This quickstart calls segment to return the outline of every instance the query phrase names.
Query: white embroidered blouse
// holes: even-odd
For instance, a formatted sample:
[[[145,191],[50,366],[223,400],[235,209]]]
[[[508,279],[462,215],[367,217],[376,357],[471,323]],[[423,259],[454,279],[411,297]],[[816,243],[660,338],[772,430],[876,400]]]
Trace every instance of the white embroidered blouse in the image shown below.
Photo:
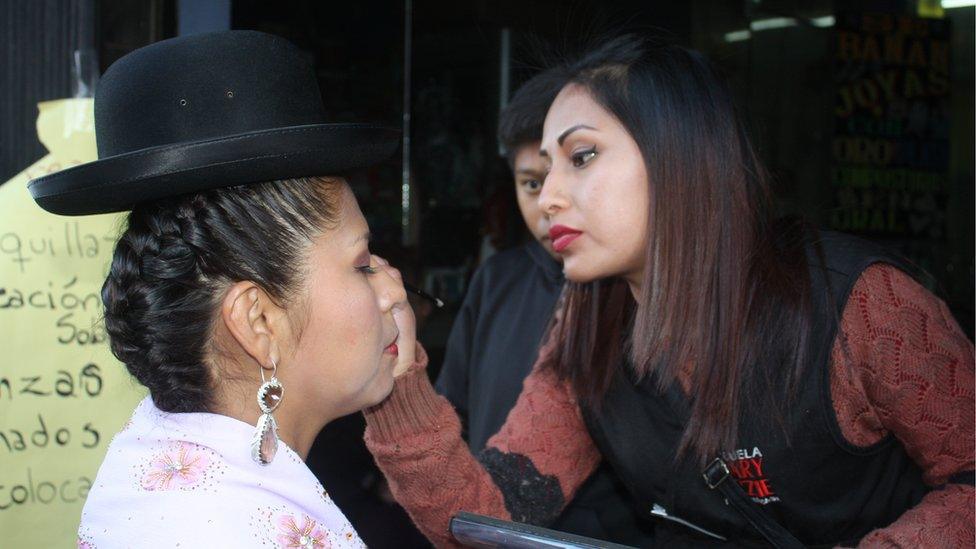
[[[282,442],[273,463],[263,466],[252,461],[250,447],[254,427],[230,417],[207,413],[167,413],[156,408],[149,397],[136,407],[131,419],[113,439],[84,505],[78,536],[78,548],[145,547],[235,547],[341,548],[365,546],[353,528],[299,456]]]

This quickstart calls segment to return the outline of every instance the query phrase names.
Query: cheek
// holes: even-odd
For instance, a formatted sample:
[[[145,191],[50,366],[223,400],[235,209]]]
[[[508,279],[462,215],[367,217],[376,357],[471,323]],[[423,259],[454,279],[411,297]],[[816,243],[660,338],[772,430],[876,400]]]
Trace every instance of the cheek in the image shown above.
[[[382,335],[382,321],[372,291],[367,287],[363,289],[354,284],[338,291],[320,292],[312,296],[311,313],[298,350],[302,362],[309,365],[321,382],[334,388],[346,387],[350,390],[356,390],[355,386],[363,379],[371,376],[382,349],[379,348]]]
[[[626,238],[622,239],[621,244],[627,250],[633,253],[638,252],[642,255],[648,244],[647,233],[650,209],[649,204],[649,191],[647,179],[643,168],[635,167],[622,182],[620,193],[612,197],[620,204],[617,213],[618,223],[622,225]]]
[[[538,236],[542,233],[547,232],[547,228],[543,228],[544,217],[538,203],[538,195],[532,195],[519,191],[517,197],[520,211],[526,224],[532,232]]]
[[[378,350],[379,342],[382,336],[382,320],[379,312],[374,293],[368,289],[360,290],[349,295],[340,325],[340,333],[347,349],[363,354],[371,358]]]
[[[521,190],[517,190],[516,195],[519,209],[523,217],[527,220],[533,215],[533,209],[537,209],[535,201],[532,200],[528,194]]]
[[[378,324],[378,313],[375,297],[370,289],[365,284],[363,288],[358,288],[356,284],[350,284],[337,291],[319,294],[316,300],[312,305],[316,314],[312,316],[322,329],[331,333],[334,337],[330,338],[343,345],[358,345],[375,332],[374,325]]]
[[[604,179],[598,193],[594,192],[590,198],[598,205],[601,224],[608,229],[612,227],[615,233],[621,236],[641,234],[640,228],[647,226],[648,206],[648,187],[646,173],[640,161],[632,157],[627,157],[615,163],[613,172]],[[629,241],[633,239],[625,238],[622,240]]]
[[[644,169],[638,164],[617,163],[615,169],[594,176],[576,191],[576,204],[584,218],[584,223],[594,245],[585,254],[571,255],[566,258],[566,274],[572,279],[580,281],[623,274],[640,266],[647,245],[648,205],[648,188]]]

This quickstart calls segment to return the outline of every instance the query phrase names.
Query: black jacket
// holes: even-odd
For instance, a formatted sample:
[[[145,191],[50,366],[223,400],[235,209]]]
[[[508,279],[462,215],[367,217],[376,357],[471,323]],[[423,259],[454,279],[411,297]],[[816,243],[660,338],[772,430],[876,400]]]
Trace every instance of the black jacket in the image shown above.
[[[889,524],[914,505],[931,489],[922,482],[922,472],[893,435],[865,449],[847,443],[835,416],[830,394],[831,353],[849,293],[865,268],[875,263],[888,263],[912,274],[914,270],[897,257],[869,242],[836,233],[823,232],[817,240],[824,259],[812,244],[808,249],[813,320],[806,342],[806,362],[800,372],[796,393],[781,413],[782,426],[769,419],[769,413],[744,404],[739,417],[738,442],[721,455],[758,512],[781,524],[806,546],[854,546],[869,531]],[[690,411],[690,400],[676,384],[661,392],[653,375],[637,383],[628,380],[623,367],[598,411],[583,407],[583,413],[594,441],[641,506],[665,520],[656,526],[657,542],[667,547],[768,547],[768,543],[735,508],[728,505],[720,492],[706,487],[701,466],[692,458],[674,460]]]

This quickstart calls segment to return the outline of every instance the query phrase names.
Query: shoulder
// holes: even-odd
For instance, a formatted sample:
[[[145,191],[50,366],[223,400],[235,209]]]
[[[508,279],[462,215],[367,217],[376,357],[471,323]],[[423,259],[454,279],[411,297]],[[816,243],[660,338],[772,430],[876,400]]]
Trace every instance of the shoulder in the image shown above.
[[[470,302],[472,300],[479,302],[492,301],[506,295],[516,285],[524,284],[528,275],[538,269],[525,246],[521,245],[517,247],[494,254],[477,268],[471,280],[466,299]]]
[[[854,286],[843,315],[841,333],[834,346],[834,365],[831,372],[831,393],[844,438],[858,446],[868,446],[878,441],[888,432],[893,432],[923,469],[930,484],[940,484],[953,473],[972,467],[974,348],[944,303],[912,277],[891,265],[879,263],[865,269]]]
[[[184,546],[189,547],[262,546],[301,546],[300,537],[310,536],[326,547],[357,547],[361,542],[349,523],[328,496],[319,488],[319,497],[295,498],[296,487],[284,485],[289,480],[271,476],[265,480],[269,484],[277,484],[276,489],[261,486],[262,480],[211,456],[206,456],[196,448],[173,448],[173,452],[160,451],[148,464],[129,468],[131,479],[120,479],[115,485],[95,486],[83,512],[78,538],[95,546]]]
[[[317,547],[354,547],[361,543],[352,526],[329,524],[336,521],[311,516],[303,510],[295,508],[279,498],[262,497],[254,491],[245,491],[239,494],[215,494],[169,493],[127,502],[127,506],[116,508],[110,520],[89,514],[82,517],[77,538],[95,547],[115,546],[253,547],[266,545],[275,546],[302,547],[300,540],[305,535],[317,540]]]
[[[519,246],[496,253],[487,259],[477,270],[485,276],[498,276],[513,273],[513,269],[522,269],[530,267],[533,263],[526,245],[519,245]]]
[[[851,310],[870,296],[874,307],[899,306],[892,290],[903,292],[912,299],[935,303],[942,303],[922,285],[931,282],[931,277],[897,252],[877,243],[846,234],[824,231],[808,243],[807,254],[814,299],[821,311],[834,318],[840,318],[849,314]]]
[[[260,506],[248,497],[228,497],[224,494],[173,485],[168,489],[152,489],[136,484],[129,487],[110,486],[94,487],[82,514],[79,530],[79,542],[84,541],[95,547],[132,546],[246,546],[258,544],[253,531],[258,524],[260,516]]]
[[[887,263],[875,263],[866,268],[857,278],[845,308],[843,319],[843,332],[849,335],[858,334],[876,338],[886,334],[905,338],[905,343],[929,350],[946,347],[948,340],[956,341],[955,346],[968,341],[946,304],[912,276],[895,266]]]
[[[918,275],[917,270],[906,260],[896,252],[877,243],[852,235],[830,231],[819,231],[817,235],[809,241],[807,251],[809,262],[813,268],[824,268],[834,274],[846,276],[855,279],[869,266],[876,263],[886,263],[897,267],[903,271]]]

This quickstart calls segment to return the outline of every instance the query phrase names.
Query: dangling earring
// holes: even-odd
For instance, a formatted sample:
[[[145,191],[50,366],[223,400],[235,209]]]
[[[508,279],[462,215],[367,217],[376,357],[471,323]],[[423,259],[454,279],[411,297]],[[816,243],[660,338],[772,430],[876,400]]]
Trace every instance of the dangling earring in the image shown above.
[[[283,387],[276,377],[277,363],[272,359],[273,370],[271,380],[265,380],[264,367],[260,369],[263,382],[258,391],[257,396],[258,405],[262,410],[251,445],[251,454],[254,461],[262,465],[267,465],[274,459],[278,446],[277,425],[272,413],[280,405],[283,395]]]

